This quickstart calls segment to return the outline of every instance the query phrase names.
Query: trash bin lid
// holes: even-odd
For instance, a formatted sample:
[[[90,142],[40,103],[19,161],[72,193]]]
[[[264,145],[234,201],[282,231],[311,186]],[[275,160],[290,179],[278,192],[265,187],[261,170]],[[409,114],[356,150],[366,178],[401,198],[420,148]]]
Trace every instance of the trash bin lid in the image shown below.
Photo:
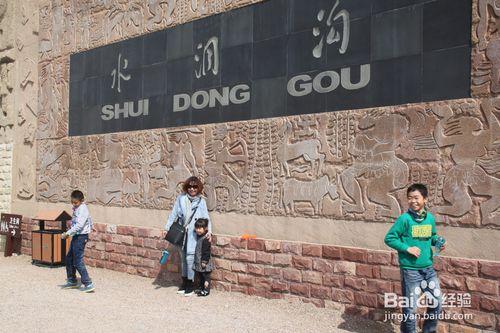
[[[38,212],[34,218],[35,220],[54,221],[66,221],[71,220],[71,215],[64,210],[49,210],[45,211],[42,211]]]

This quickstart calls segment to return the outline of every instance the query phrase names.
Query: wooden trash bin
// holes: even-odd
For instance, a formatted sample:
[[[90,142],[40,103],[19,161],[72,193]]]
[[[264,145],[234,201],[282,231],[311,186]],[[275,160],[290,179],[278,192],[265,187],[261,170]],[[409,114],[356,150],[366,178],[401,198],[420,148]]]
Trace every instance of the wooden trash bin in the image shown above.
[[[65,211],[44,211],[38,213],[34,219],[38,221],[39,230],[32,230],[32,263],[35,264],[51,266],[59,266],[65,264],[65,256],[69,250],[70,242],[70,238],[64,239],[61,238],[61,234],[67,230],[67,221],[71,220],[71,216]]]

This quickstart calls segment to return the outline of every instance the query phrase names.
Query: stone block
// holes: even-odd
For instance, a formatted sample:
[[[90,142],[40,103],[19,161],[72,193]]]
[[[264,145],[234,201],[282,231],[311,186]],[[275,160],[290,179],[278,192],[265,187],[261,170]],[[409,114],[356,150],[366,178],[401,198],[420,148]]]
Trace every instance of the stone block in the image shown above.
[[[289,254],[280,254],[278,253],[274,255],[274,265],[277,266],[283,267],[287,267],[292,265],[292,256]]]
[[[310,258],[303,257],[297,256],[293,256],[292,261],[294,269],[295,268],[302,270],[311,270],[312,268],[312,259]]]
[[[256,260],[255,258],[256,263],[272,265],[274,259],[273,254],[264,252],[256,252]]]
[[[341,248],[336,246],[332,246],[324,245],[322,248],[322,254],[323,258],[332,259],[342,259]]]
[[[322,245],[310,244],[302,244],[302,255],[305,256],[318,257],[318,258],[322,256]]]
[[[321,272],[309,271],[302,271],[302,281],[305,283],[309,283],[314,284],[321,285],[323,280],[323,275]]]
[[[479,292],[485,294],[496,296],[498,295],[498,282],[496,281],[484,279],[480,278],[466,277],[466,284],[469,290],[470,291],[475,292]]]

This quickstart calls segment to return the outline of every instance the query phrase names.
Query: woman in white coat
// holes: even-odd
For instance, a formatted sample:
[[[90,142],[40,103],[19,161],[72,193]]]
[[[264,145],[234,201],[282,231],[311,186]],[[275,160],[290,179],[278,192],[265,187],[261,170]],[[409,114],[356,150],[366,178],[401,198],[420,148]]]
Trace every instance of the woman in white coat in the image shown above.
[[[187,179],[183,185],[183,193],[177,197],[172,211],[168,218],[165,228],[167,232],[178,217],[181,223],[187,227],[186,234],[183,247],[179,249],[182,267],[181,273],[183,282],[177,293],[190,296],[194,293],[193,286],[194,275],[193,264],[197,237],[194,226],[196,220],[200,218],[205,218],[209,221],[208,225],[209,239],[210,241],[212,230],[212,225],[209,216],[205,199],[201,195],[203,188],[203,184],[198,178],[193,176]]]

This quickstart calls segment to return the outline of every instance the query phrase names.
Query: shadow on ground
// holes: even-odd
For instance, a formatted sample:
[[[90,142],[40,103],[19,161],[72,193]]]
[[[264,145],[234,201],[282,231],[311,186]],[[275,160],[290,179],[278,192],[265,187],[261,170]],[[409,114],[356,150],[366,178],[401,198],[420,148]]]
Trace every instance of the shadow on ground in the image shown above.
[[[174,273],[167,270],[167,265],[165,264],[166,265],[162,265],[158,274],[152,283],[155,287],[155,289],[165,288],[172,287],[176,287],[180,285],[181,281],[180,274],[178,273]]]
[[[375,332],[380,333],[392,333],[396,332],[393,327],[391,323],[387,323],[377,322],[344,314],[340,317],[345,321],[338,325],[338,328],[351,332],[362,333],[371,333]]]

